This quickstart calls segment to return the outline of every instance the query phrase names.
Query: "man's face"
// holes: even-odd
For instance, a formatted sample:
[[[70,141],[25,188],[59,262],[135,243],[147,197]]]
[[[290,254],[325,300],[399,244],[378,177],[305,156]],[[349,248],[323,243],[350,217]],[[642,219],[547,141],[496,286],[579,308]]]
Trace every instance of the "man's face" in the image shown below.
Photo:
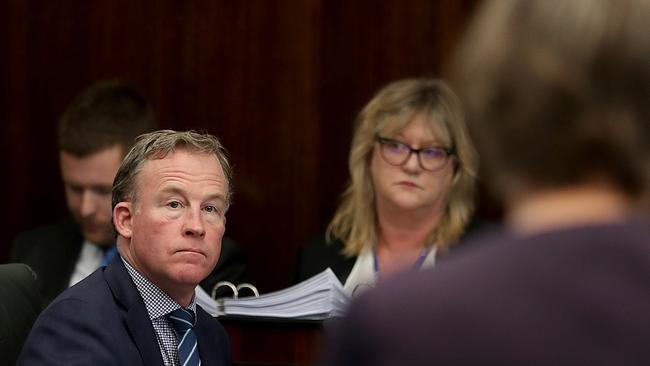
[[[221,248],[221,240],[225,230],[225,215],[228,186],[221,165],[215,156],[202,153],[190,152],[180,149],[164,158],[146,161],[136,180],[136,202],[122,202],[115,209],[116,220],[121,220],[119,212],[128,212],[126,222],[127,231],[120,230],[120,235],[128,239],[125,246],[120,246],[120,252],[137,270],[171,296],[176,299],[179,291],[182,293],[193,292],[194,287],[212,271],[218,260]]]
[[[77,157],[64,151],[60,151],[60,164],[67,204],[72,215],[80,226],[85,239],[98,245],[109,246],[114,243],[114,232],[111,219],[112,212],[111,203],[111,190],[114,177],[122,161],[123,155],[122,147],[114,146],[82,158]]]

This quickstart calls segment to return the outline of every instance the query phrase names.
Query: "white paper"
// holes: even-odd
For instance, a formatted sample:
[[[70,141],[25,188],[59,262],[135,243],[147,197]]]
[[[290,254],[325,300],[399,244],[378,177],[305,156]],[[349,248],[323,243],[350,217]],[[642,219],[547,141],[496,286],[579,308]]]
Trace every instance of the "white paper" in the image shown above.
[[[282,318],[291,319],[320,320],[343,315],[349,303],[350,299],[343,289],[342,285],[330,268],[300,283],[282,290],[261,295],[257,297],[231,298],[212,299],[202,288],[196,287],[196,301],[203,309],[214,316],[235,315],[244,316]]]

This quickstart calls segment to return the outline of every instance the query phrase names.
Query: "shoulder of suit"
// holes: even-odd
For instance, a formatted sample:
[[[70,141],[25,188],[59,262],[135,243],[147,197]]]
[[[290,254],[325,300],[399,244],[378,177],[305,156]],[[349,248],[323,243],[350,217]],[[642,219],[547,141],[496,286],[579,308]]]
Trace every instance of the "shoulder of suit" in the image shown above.
[[[16,241],[25,240],[33,240],[37,239],[46,240],[50,239],[59,240],[61,237],[72,238],[83,240],[83,237],[77,224],[71,219],[65,220],[55,224],[45,225],[21,232],[16,237]]]
[[[325,233],[321,233],[310,240],[304,245],[299,249],[304,253],[312,253],[320,255],[325,253],[339,255],[344,248],[344,243],[340,240],[335,238],[334,240],[328,241],[326,237]]]

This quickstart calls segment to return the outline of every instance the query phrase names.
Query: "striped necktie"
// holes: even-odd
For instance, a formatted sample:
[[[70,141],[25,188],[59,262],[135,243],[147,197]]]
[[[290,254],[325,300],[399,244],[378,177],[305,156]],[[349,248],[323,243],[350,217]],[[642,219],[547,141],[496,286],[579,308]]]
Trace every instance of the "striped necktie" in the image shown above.
[[[178,343],[177,346],[179,361],[180,366],[197,366],[201,364],[198,351],[196,335],[193,330],[194,322],[194,313],[188,309],[180,308],[168,314],[167,316],[176,334]]]

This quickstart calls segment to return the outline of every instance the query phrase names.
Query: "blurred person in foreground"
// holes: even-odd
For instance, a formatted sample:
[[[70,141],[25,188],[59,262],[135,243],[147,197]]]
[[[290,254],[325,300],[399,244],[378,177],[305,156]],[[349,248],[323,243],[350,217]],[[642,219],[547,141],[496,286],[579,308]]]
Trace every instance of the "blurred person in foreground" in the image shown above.
[[[647,33],[650,4],[647,0],[589,0],[557,1],[535,0],[498,0],[485,2],[473,21],[455,60],[456,76],[489,183],[505,202],[507,231],[478,238],[472,249],[429,270],[394,278],[353,304],[347,317],[333,328],[324,360],[327,365],[650,365],[650,224],[640,199],[648,188],[650,138],[648,119],[650,76],[650,38]]]
[[[11,262],[27,263],[38,275],[39,290],[44,307],[66,288],[73,285],[103,265],[107,265],[115,253],[115,233],[111,219],[111,187],[116,173],[125,155],[129,151],[138,135],[156,130],[157,126],[152,108],[143,95],[129,83],[119,80],[106,80],[94,83],[80,93],[70,104],[60,118],[58,129],[58,141],[60,169],[65,191],[66,201],[71,217],[58,223],[33,229],[17,235],[12,249]],[[221,259],[214,273],[201,284],[209,292],[216,283],[221,280],[242,281],[245,270],[245,254],[232,240],[224,239]]]
[[[465,230],[474,210],[474,193],[477,162],[476,153],[468,135],[460,102],[452,90],[442,80],[421,78],[395,81],[383,87],[363,109],[357,119],[349,159],[350,183],[325,235],[317,238],[299,250],[297,281],[302,281],[330,267],[344,285],[345,290],[350,294],[358,295],[377,281],[403,271],[433,266],[437,256],[456,243]]]
[[[117,233],[117,254],[107,267],[102,267],[57,297],[36,321],[23,348],[18,365],[194,365],[226,365],[230,363],[229,338],[217,320],[196,305],[195,288],[214,268],[219,257],[231,194],[231,170],[224,148],[213,135],[162,130],[140,136],[117,172],[112,191],[113,222]]]

